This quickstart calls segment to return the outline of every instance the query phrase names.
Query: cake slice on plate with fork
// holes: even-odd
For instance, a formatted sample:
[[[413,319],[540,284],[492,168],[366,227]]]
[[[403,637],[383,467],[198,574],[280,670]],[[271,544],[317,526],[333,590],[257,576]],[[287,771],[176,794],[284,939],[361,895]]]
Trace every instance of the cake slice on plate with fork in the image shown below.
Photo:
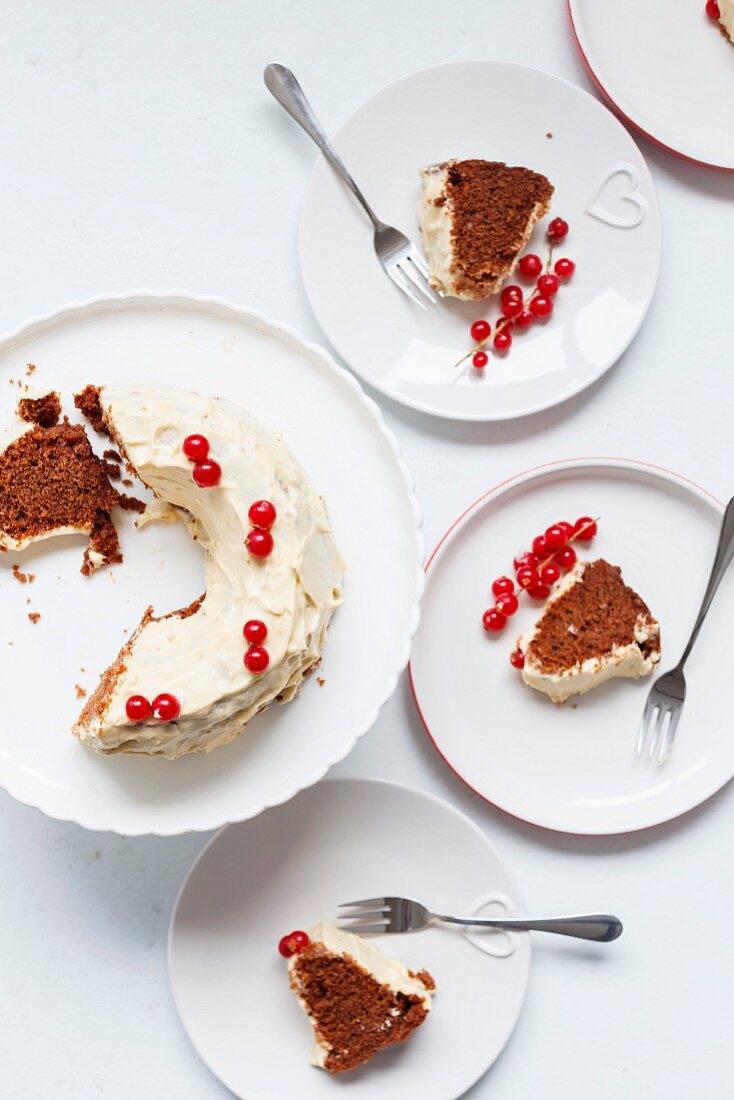
[[[525,683],[549,696],[554,703],[561,703],[574,694],[582,694],[614,677],[639,678],[649,674],[659,663],[661,655],[660,626],[641,597],[623,581],[620,568],[600,559],[592,562],[580,562],[559,582],[549,598],[543,613],[533,629],[518,640],[518,647],[524,656],[522,676]]]
[[[392,1045],[404,1043],[426,1019],[431,1009],[435,983],[428,971],[412,972],[401,962],[384,954],[373,942],[339,929],[331,922],[323,922],[311,930],[310,935],[298,930],[280,940],[279,951],[287,959],[291,988],[312,1024],[317,1045],[311,1056],[313,1064],[333,1074],[349,1071],[367,1062],[380,1051]]]
[[[431,165],[421,171],[422,190],[418,210],[423,242],[429,265],[429,281],[432,287],[447,295],[466,300],[484,299],[496,292],[513,272],[535,224],[549,211],[553,187],[546,177],[529,169],[479,159],[453,160]]]

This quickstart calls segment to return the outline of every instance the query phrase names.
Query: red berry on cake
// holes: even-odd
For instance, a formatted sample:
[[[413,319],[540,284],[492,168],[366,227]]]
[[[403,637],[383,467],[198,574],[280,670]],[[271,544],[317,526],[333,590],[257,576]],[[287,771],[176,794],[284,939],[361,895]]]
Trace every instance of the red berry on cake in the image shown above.
[[[274,524],[277,517],[277,513],[273,504],[267,500],[260,500],[253,503],[248,510],[248,516],[254,527],[262,529],[269,530]]]
[[[581,517],[575,522],[574,529],[576,538],[580,541],[591,541],[597,533],[597,523],[590,517]]]
[[[477,351],[472,358],[472,364],[476,370],[483,370],[487,365],[489,356],[483,351]]]
[[[519,268],[522,275],[528,278],[535,278],[542,272],[542,262],[539,256],[532,254],[527,254],[520,259]]]
[[[257,674],[264,672],[267,668],[269,664],[269,656],[267,650],[261,646],[253,645],[245,652],[244,659],[244,663],[248,671]]]
[[[140,695],[131,695],[126,702],[126,713],[128,718],[133,722],[142,722],[147,720],[151,712],[151,708],[150,704],[146,698]]]
[[[180,703],[176,697],[169,693],[161,693],[154,698],[151,707],[152,716],[157,720],[163,722],[173,722],[179,717],[181,709]]]
[[[553,302],[551,298],[541,295],[531,299],[530,306],[531,311],[537,318],[545,318],[551,315],[553,311]]]
[[[554,271],[560,277],[558,278],[566,279],[570,278],[574,273],[576,265],[573,261],[567,258],[560,258],[554,265]]]
[[[501,576],[493,582],[491,587],[493,595],[497,597],[508,594],[512,594],[514,591],[514,583],[508,576]]]
[[[471,326],[470,331],[472,339],[477,343],[481,343],[487,339],[491,332],[491,326],[488,321],[481,319],[474,322]]]
[[[309,945],[310,939],[307,933],[301,930],[297,930],[281,938],[278,945],[278,952],[285,958],[289,958]]]
[[[517,669],[523,669],[525,662],[525,658],[523,652],[517,647],[510,655],[509,659],[512,666]]]
[[[512,335],[506,328],[496,334],[494,338],[494,346],[497,351],[508,351],[512,344]]]
[[[243,628],[243,636],[250,645],[260,645],[266,640],[268,631],[265,623],[260,620],[253,619],[246,622]]]
[[[707,0],[705,7],[706,13],[711,20],[716,21],[720,21],[720,9],[717,0]]]
[[[524,330],[532,324],[535,319],[534,314],[528,309],[523,309],[523,311],[514,319],[519,328]]]
[[[211,487],[215,486],[220,482],[222,474],[221,466],[213,459],[206,458],[195,463],[192,475],[195,482],[201,487]]]
[[[547,233],[549,239],[553,244],[558,243],[566,237],[569,231],[568,223],[564,219],[557,217],[549,222]]]
[[[256,528],[250,531],[247,536],[245,542],[247,549],[253,556],[261,558],[267,557],[272,551],[274,543],[273,538],[269,531]]]
[[[565,546],[554,555],[553,561],[566,570],[571,569],[577,560],[577,555],[574,549],[570,546]]]
[[[552,551],[559,549],[564,546],[568,540],[566,532],[558,523],[548,528],[545,533],[545,540],[548,548]]]
[[[548,273],[540,276],[536,285],[541,294],[547,296],[553,296],[558,292],[560,285],[560,281],[557,275],[552,273]]]
[[[559,579],[561,572],[560,566],[553,561],[542,566],[539,572],[539,578],[543,584],[552,585]]]
[[[508,593],[498,597],[496,601],[495,607],[497,611],[506,616],[511,616],[515,614],[518,609],[519,603],[517,598],[513,593]]]
[[[210,447],[209,442],[206,437],[200,434],[192,434],[185,438],[182,445],[182,450],[185,456],[192,461],[197,462],[202,461],[208,457]]]

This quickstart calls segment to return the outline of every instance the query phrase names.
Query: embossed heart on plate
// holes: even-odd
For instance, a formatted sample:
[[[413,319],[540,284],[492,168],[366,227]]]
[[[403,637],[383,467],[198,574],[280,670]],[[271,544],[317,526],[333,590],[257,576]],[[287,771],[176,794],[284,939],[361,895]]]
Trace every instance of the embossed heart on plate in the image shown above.
[[[647,199],[638,191],[639,173],[635,166],[626,162],[619,162],[607,169],[600,181],[586,210],[588,214],[613,227],[630,229],[638,226],[645,218],[648,207]]]

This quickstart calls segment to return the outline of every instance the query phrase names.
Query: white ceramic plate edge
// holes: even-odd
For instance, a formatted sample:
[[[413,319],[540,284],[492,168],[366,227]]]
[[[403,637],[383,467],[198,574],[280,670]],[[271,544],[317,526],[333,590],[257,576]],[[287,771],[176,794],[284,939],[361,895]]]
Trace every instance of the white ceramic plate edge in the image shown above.
[[[658,243],[654,281],[648,301],[626,343],[610,361],[605,361],[558,400],[551,399],[527,407],[520,412],[476,415],[439,410],[404,396],[399,397],[376,379],[366,377],[356,368],[352,368],[363,382],[397,404],[412,408],[426,415],[439,419],[473,423],[495,422],[520,419],[563,404],[593,385],[621,359],[633,342],[646,318],[656,292],[662,261],[662,226],[659,203],[655,182],[642,152],[638,149],[652,200],[650,206],[658,231]],[[550,77],[568,86],[581,95],[588,97],[596,106],[610,114],[616,123],[627,133],[616,114],[595,96],[574,82],[543,69],[517,62],[486,58],[464,58],[432,65],[427,65],[387,83],[375,91],[346,117],[332,136],[333,141],[338,148],[340,130],[352,122],[353,118],[366,103],[388,92],[396,85],[421,73],[434,69],[489,62],[498,65],[527,70]],[[316,175],[324,157],[319,154],[309,175],[302,198],[299,219],[299,264],[302,284],[312,313],[327,343],[346,364],[349,359],[323,329],[304,274],[303,210],[310,190],[316,183]]]
[[[324,348],[305,339],[290,325],[271,321],[256,310],[234,305],[219,297],[198,294],[184,290],[152,291],[144,290],[103,294],[85,300],[67,303],[46,314],[32,316],[15,329],[0,336],[0,351],[10,349],[15,341],[27,338],[35,329],[42,330],[57,324],[62,318],[76,320],[107,305],[156,306],[195,305],[216,307],[257,323],[296,342],[312,357],[346,381],[372,417],[376,428],[389,445],[404,482],[415,524],[416,580],[416,595],[407,635],[403,642],[398,666],[383,690],[381,699],[359,731],[328,763],[271,802],[263,802],[242,818],[233,819],[217,817],[188,829],[140,828],[126,831],[126,835],[178,835],[182,832],[205,832],[257,816],[267,808],[287,802],[300,791],[318,783],[328,771],[350,753],[359,739],[372,728],[382,708],[392,695],[409,660],[412,641],[419,625],[421,600],[425,585],[425,542],[422,532],[422,513],[416,496],[413,476],[403,458],[397,438],[385,423],[381,410],[374,400],[365,394],[356,378],[334,360]],[[57,820],[71,821],[90,831],[115,832],[114,827],[90,822],[79,816],[64,816],[52,811],[42,802],[21,797],[11,784],[0,781],[0,787],[20,803],[30,806]]]
[[[425,569],[427,575],[432,564],[471,519],[478,508],[490,500],[533,479],[540,474],[592,467],[601,469],[608,467],[626,470],[650,472],[680,487],[684,487],[709,504],[713,504],[723,513],[724,505],[718,498],[692,480],[665,467],[644,461],[610,456],[590,456],[555,461],[530,468],[503,480],[488,490],[467,507],[448,528],[427,558]],[[576,836],[599,836],[620,835],[658,826],[683,815],[696,807],[676,814],[664,814],[655,820],[612,830],[605,828],[594,831],[586,830],[582,833],[557,826],[550,826],[522,817],[489,798],[474,786],[454,766],[444,753],[434,736],[421,707],[413,676],[412,668],[409,663],[408,674],[411,692],[418,715],[429,740],[443,762],[462,783],[479,798],[514,819],[542,830]],[[716,794],[730,779],[712,788],[696,805],[701,805]]]
[[[386,786],[416,794],[435,804],[443,810],[448,810],[476,833],[501,865],[512,884],[512,892],[520,912],[527,912],[525,902],[514,875],[484,830],[470,817],[447,800],[429,791],[396,781],[375,777],[345,777],[328,777],[324,783],[350,783]],[[210,1066],[184,1023],[183,1015],[178,1001],[172,976],[172,953],[173,929],[180,903],[190,880],[200,863],[220,836],[230,825],[239,823],[232,822],[221,827],[207,842],[195,858],[185,875],[174,901],[168,926],[166,953],[166,963],[169,991],[181,1025],[197,1055],[210,1072],[227,1087],[231,1088]],[[527,965],[524,977],[523,988],[516,1019],[494,1061],[498,1059],[509,1041],[521,1016],[527,995],[532,959],[532,938],[527,936]],[[485,1069],[485,1074],[492,1068],[493,1062]],[[245,1100],[257,1100],[254,1096]],[[450,1100],[460,1100],[456,1097]]]

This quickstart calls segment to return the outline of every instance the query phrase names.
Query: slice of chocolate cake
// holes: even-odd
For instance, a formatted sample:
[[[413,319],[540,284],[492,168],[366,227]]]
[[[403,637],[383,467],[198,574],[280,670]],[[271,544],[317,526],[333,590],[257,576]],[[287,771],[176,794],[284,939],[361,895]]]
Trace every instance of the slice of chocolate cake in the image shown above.
[[[418,208],[421,230],[429,266],[429,281],[434,288],[448,295],[467,300],[483,299],[496,292],[512,273],[536,223],[549,210],[553,187],[545,176],[523,167],[509,167],[503,163],[474,159],[465,161],[452,160],[427,167],[421,171],[422,192]]]
[[[117,534],[110,514],[115,505],[126,503],[110,484],[105,465],[93,452],[84,428],[65,419],[59,424],[60,402],[56,392],[41,397],[22,399],[19,404],[17,422],[0,435],[0,551],[22,550],[33,542],[63,534],[84,534],[89,536],[81,571],[87,575],[103,564],[122,561]]]
[[[403,963],[384,954],[372,942],[339,929],[331,923],[323,922],[312,930],[309,936],[300,931],[281,941],[281,952],[287,956],[291,987],[312,1024],[317,1045],[311,1057],[313,1064],[334,1074],[345,1072],[365,1063],[385,1047],[405,1042],[425,1020],[430,1010],[435,983],[426,971],[412,972]]]
[[[558,583],[534,629],[517,642],[525,660],[522,675],[526,684],[546,694],[556,703],[561,703],[574,694],[582,694],[614,677],[638,678],[648,674],[659,664],[661,653],[659,625],[640,596],[623,581],[620,568],[600,559],[593,562],[580,562]]]

